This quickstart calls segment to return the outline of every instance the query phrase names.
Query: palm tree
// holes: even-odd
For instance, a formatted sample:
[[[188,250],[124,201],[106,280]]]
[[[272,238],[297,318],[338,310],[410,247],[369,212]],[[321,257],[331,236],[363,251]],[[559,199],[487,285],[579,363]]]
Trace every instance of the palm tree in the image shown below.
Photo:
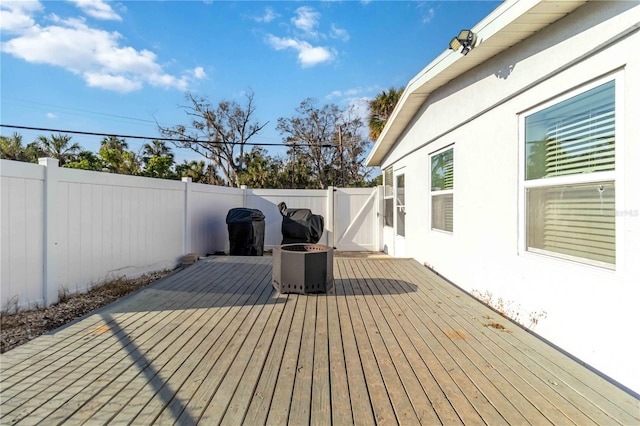
[[[383,91],[376,96],[373,100],[369,102],[369,130],[370,128],[369,138],[374,141],[378,139],[386,123],[403,93],[404,88],[396,89],[392,87],[387,91],[389,92]]]
[[[171,148],[166,145],[166,142],[157,140],[151,140],[151,144],[147,143],[143,145],[143,154],[151,156],[164,156],[166,155],[173,156]]]
[[[115,136],[109,136],[102,139],[101,144],[101,148],[110,149],[114,149],[122,152],[127,149],[128,149],[128,145],[126,141]]]
[[[123,139],[118,138],[114,136],[107,136],[101,142],[101,147],[99,151],[99,155],[107,170],[112,173],[132,175],[138,174],[140,169],[138,156],[133,152],[127,150],[128,146],[127,142]]]
[[[82,149],[78,143],[71,143],[71,136],[59,133],[58,135],[51,135],[50,137],[40,136],[37,139],[46,155],[50,157],[58,159],[61,167],[68,162],[73,160]]]
[[[145,164],[148,163],[151,158],[156,157],[160,157],[167,156],[173,159],[174,155],[170,147],[168,147],[164,141],[152,140],[151,144],[147,143],[143,145],[142,150],[142,159]]]
[[[4,136],[0,136],[0,158],[17,161],[37,163],[38,157],[43,154],[39,148],[38,144],[34,142],[25,146],[22,145],[22,135],[13,132],[13,135],[9,137]]]
[[[193,182],[198,183],[208,183],[208,179],[205,161],[199,161],[193,160],[188,163],[185,159],[182,164],[176,166],[176,172],[179,177],[191,177]]]
[[[64,167],[79,169],[94,171],[102,171],[103,165],[103,161],[99,156],[92,152],[87,150],[84,150],[79,152],[75,160],[67,163]]]

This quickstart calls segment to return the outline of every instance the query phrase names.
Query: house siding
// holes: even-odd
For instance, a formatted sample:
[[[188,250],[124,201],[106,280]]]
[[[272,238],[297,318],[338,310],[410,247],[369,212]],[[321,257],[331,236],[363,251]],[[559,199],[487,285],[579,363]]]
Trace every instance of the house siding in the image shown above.
[[[508,303],[509,310],[520,313],[525,326],[536,312],[547,311],[547,318],[541,318],[534,331],[566,351],[636,392],[640,392],[640,375],[637,309],[640,298],[640,209],[640,124],[640,62],[638,58],[640,7],[637,2],[591,2],[524,41],[466,73],[432,93],[385,159],[381,167],[405,168],[407,225],[406,255],[425,263],[467,291],[488,292]],[[617,169],[616,193],[618,262],[615,271],[525,252],[521,248],[521,139],[519,133],[519,114],[614,72],[624,88],[623,108],[617,112],[621,133],[616,135],[617,157],[624,156]],[[455,143],[454,233],[450,234],[430,230],[429,154]]]

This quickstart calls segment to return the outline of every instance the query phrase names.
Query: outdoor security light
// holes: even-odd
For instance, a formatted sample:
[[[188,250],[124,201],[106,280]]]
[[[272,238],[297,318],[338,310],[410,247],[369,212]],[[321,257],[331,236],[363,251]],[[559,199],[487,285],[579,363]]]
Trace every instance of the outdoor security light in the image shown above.
[[[476,42],[477,35],[470,30],[462,30],[457,37],[455,37],[450,41],[449,45],[449,49],[456,51],[461,47],[463,47],[461,54],[465,55],[473,48]]]

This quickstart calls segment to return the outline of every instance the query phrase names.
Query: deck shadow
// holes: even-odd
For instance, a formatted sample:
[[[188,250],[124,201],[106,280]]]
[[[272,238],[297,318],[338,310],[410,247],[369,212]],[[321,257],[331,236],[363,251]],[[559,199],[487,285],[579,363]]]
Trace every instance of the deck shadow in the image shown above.
[[[239,257],[220,257],[196,264],[160,280],[110,306],[108,311],[114,313],[219,308],[277,304],[284,303],[288,296],[275,290],[272,285],[272,267],[270,258],[266,257],[243,258]],[[341,294],[348,297],[371,294],[395,294],[415,292],[419,289],[416,284],[389,277],[355,278],[342,278],[338,272],[334,272],[334,287],[327,295]],[[257,297],[265,292],[269,293],[267,297]]]
[[[192,418],[186,406],[176,397],[178,390],[171,387],[162,377],[159,373],[159,367],[154,364],[155,358],[150,356],[146,351],[141,349],[135,342],[135,338],[131,338],[129,333],[121,327],[117,319],[107,313],[102,316],[108,325],[112,334],[118,341],[133,365],[145,379],[146,386],[151,386],[157,398],[161,400],[164,407],[171,412],[173,419],[182,419],[189,424],[197,424],[197,419]],[[141,405],[140,412],[144,409],[146,405]]]

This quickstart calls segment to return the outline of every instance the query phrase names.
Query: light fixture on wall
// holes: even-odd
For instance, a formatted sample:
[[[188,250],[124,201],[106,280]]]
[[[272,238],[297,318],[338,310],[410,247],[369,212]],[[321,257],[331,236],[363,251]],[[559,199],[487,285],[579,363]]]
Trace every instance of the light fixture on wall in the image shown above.
[[[449,49],[456,51],[461,47],[463,47],[461,54],[465,55],[474,47],[477,39],[477,35],[470,30],[462,30],[457,37],[455,37],[450,41],[449,45]]]

